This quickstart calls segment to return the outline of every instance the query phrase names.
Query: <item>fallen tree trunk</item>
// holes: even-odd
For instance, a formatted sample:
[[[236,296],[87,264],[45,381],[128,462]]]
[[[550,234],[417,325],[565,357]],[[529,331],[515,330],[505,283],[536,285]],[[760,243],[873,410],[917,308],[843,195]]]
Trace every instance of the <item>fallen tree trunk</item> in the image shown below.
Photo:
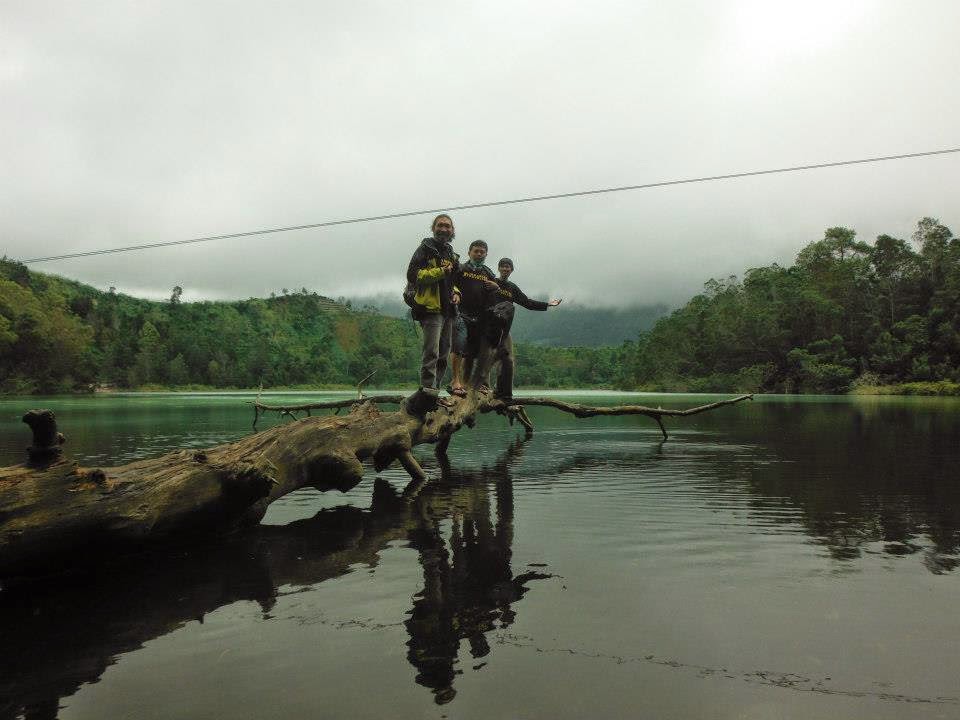
[[[522,408],[526,405],[546,405],[583,417],[601,414],[637,414],[654,418],[663,430],[662,417],[690,415],[752,398],[747,395],[683,411],[637,406],[591,408],[544,398],[515,399],[506,403],[476,391],[424,415],[412,411],[412,397],[391,396],[293,406],[255,405],[255,412],[276,411],[284,413],[350,406],[349,414],[308,417],[256,433],[239,441],[200,451],[183,450],[117,467],[85,468],[62,457],[55,420],[51,411],[32,411],[23,418],[35,432],[28,463],[0,469],[0,578],[73,566],[85,555],[134,550],[146,543],[184,539],[195,535],[223,533],[259,522],[271,502],[299,488],[311,486],[321,490],[349,490],[361,480],[367,460],[379,472],[398,460],[414,481],[422,482],[427,476],[410,450],[417,445],[433,443],[442,456],[453,434],[464,425],[472,426],[478,413],[497,412],[533,430]],[[377,404],[401,403],[399,411],[382,412]]]

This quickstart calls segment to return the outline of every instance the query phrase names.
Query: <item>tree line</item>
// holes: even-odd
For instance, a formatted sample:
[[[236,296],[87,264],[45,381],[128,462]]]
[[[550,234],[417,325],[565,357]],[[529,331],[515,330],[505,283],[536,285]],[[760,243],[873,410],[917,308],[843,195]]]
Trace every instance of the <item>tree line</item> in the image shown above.
[[[872,243],[860,242],[851,228],[833,227],[801,250],[791,266],[772,265],[747,270],[743,277],[708,281],[703,291],[634,340],[612,347],[569,348],[517,343],[518,384],[530,387],[611,388],[674,391],[843,392],[857,385],[929,383],[956,393],[960,382],[960,239],[935,218],[922,218],[909,241],[882,234]],[[375,370],[371,386],[414,386],[421,343],[415,323],[331,300],[307,289],[233,302],[181,302],[180,287],[164,302],[144,300],[30,270],[7,258],[0,260],[0,392],[7,394],[75,392],[101,386],[129,389],[148,387],[266,388],[351,386]]]
[[[794,392],[843,392],[855,385],[928,382],[955,390],[960,380],[960,239],[935,218],[920,219],[910,242],[884,234],[871,244],[857,240],[855,231],[841,226],[827,229],[823,238],[804,247],[789,268],[776,264],[747,270],[742,279],[709,280],[702,292],[640,336],[632,355],[626,386],[656,390]]]
[[[15,394],[76,392],[102,387],[121,389],[156,388],[256,388],[352,386],[373,371],[369,386],[415,386],[421,342],[413,322],[384,316],[371,309],[337,302],[306,289],[232,302],[181,302],[182,289],[176,286],[167,302],[143,300],[110,290],[106,292],[64,278],[31,271],[23,264],[4,258],[0,262],[0,393]],[[569,387],[602,385],[611,386],[617,381],[611,348],[592,348],[577,357],[567,349],[527,349],[521,345],[520,381],[527,383]]]

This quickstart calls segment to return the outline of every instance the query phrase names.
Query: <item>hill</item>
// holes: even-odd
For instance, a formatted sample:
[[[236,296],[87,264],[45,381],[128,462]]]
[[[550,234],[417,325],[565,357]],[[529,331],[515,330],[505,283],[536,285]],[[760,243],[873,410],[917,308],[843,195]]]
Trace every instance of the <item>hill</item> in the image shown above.
[[[167,302],[145,300],[37,272],[5,258],[0,261],[0,393],[15,394],[71,392],[105,387],[122,389],[206,387],[218,388],[355,386],[359,379],[376,370],[369,386],[410,386],[415,382],[420,359],[419,327],[411,321],[385,316],[372,307],[357,307],[306,290],[232,302],[180,302],[180,288],[174,288]],[[561,387],[608,387],[616,384],[624,348],[552,349],[527,352],[521,343],[518,381]]]
[[[742,278],[707,281],[704,291],[640,336],[632,368],[626,372],[633,387],[699,391],[842,392],[851,387],[899,383],[926,383],[929,393],[958,393],[960,380],[960,239],[934,218],[922,218],[911,238],[914,248],[902,239],[880,234],[873,244],[857,241],[855,231],[841,227],[827,228],[823,239],[806,245],[789,268],[775,264],[747,270]]]
[[[607,308],[589,306],[565,301],[558,309],[544,312],[534,312],[518,309],[512,332],[515,342],[556,347],[593,347],[614,346],[636,339],[640,333],[651,329],[658,319],[668,314],[669,309],[665,304],[649,305],[635,305]],[[408,317],[408,309],[398,296],[380,294],[373,296],[359,296],[337,299],[355,308],[360,307],[373,309],[385,315],[401,318]]]

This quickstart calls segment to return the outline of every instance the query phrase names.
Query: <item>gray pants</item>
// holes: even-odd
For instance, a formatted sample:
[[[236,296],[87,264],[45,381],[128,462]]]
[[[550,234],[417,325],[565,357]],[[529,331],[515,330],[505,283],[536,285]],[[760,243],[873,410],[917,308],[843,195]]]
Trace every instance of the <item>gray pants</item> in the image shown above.
[[[420,322],[423,332],[423,341],[420,378],[421,387],[428,389],[439,389],[446,371],[451,345],[453,331],[454,319],[438,314],[428,314]]]
[[[515,358],[513,350],[513,345],[511,336],[508,333],[494,353],[494,362],[498,362],[496,382],[494,392],[496,396],[511,397],[513,390],[513,383],[515,364]]]

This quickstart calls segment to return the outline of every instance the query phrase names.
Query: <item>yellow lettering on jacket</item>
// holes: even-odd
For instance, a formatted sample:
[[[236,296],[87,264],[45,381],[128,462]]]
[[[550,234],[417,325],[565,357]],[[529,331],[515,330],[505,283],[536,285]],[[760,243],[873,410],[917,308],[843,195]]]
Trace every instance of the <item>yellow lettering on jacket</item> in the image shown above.
[[[484,274],[480,273],[475,273],[468,271],[463,271],[462,274],[464,277],[473,279],[481,281],[485,281],[490,278]]]

